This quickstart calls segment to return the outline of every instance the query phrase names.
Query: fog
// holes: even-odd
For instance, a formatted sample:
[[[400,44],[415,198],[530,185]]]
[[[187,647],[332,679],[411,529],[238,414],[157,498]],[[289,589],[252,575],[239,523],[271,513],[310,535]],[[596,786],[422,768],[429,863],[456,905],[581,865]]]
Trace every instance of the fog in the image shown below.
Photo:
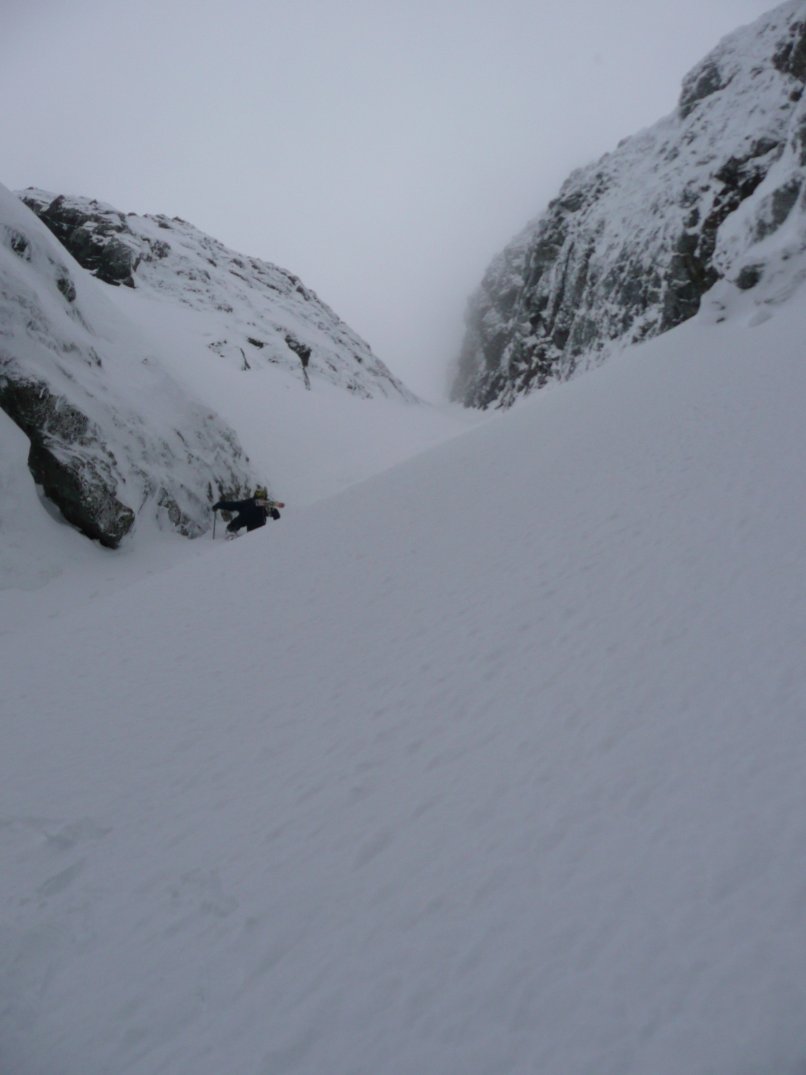
[[[255,0],[123,3],[118,0],[5,0],[0,41],[0,86],[5,104],[0,117],[1,181],[14,190],[30,185],[98,198],[122,210],[179,215],[241,252],[267,259],[295,272],[347,321],[409,386],[431,400],[445,395],[449,366],[460,347],[464,306],[492,256],[550,201],[571,169],[588,162],[674,109],[682,76],[725,34],[774,6],[758,0],[532,0]]]

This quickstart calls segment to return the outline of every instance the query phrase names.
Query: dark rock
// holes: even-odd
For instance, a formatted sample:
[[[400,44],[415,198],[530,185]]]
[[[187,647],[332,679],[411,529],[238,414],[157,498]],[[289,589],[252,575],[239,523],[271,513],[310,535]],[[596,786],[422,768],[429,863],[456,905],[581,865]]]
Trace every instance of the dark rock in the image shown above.
[[[89,203],[95,208],[91,213],[61,196],[44,206],[37,198],[24,196],[23,200],[33,210],[80,264],[106,283],[134,287],[134,274],[141,257],[139,252],[123,238],[128,233],[123,215],[103,209],[96,203]]]
[[[762,278],[763,272],[763,265],[754,264],[742,268],[735,280],[736,286],[742,290],[749,290],[756,286]]]
[[[161,260],[169,256],[171,251],[171,247],[169,243],[163,241],[151,240],[149,243],[149,252],[148,259],[152,261],[155,260]]]
[[[724,88],[728,85],[729,79],[724,77],[716,61],[709,59],[693,70],[689,76],[684,80],[678,106],[678,110],[681,118],[685,119],[701,101]]]
[[[76,291],[74,283],[66,273],[57,278],[56,284],[58,289],[68,303],[73,303],[76,298]]]
[[[766,213],[759,217],[754,232],[755,239],[759,240],[776,231],[787,219],[797,203],[803,184],[795,178],[775,190],[765,202]]]
[[[302,343],[289,334],[285,334],[285,340],[286,344],[292,352],[296,354],[300,361],[302,368],[304,383],[307,389],[311,390],[311,382],[308,368],[312,352],[312,347]],[[356,381],[352,381],[347,384],[348,390],[360,393],[361,389],[360,385]],[[354,355],[360,365],[361,361],[358,355]]]
[[[789,39],[778,49],[773,58],[773,62],[776,68],[783,73],[788,74],[802,82],[806,82],[806,21],[796,21],[791,25]]]
[[[806,114],[801,119],[793,133],[792,144],[797,157],[800,167],[806,167]]]
[[[30,244],[26,237],[16,232],[12,232],[10,238],[10,247],[13,252],[25,260],[30,260]]]
[[[285,341],[287,345],[299,358],[303,368],[307,368],[312,352],[311,347],[300,342],[290,335],[285,335]]]
[[[53,394],[45,382],[14,380],[0,372],[0,406],[27,435],[30,442],[28,465],[34,479],[67,520],[84,534],[114,549],[133,526],[135,512],[118,498],[113,456],[101,447],[103,439],[99,430],[93,428],[87,416],[66,401]]]

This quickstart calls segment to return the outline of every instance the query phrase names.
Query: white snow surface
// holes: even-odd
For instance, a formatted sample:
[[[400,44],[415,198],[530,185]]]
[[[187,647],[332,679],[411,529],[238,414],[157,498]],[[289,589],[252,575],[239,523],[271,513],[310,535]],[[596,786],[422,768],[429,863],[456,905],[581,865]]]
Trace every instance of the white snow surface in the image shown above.
[[[9,1075],[639,1075],[801,1075],[806,1067],[806,573],[804,312],[801,293],[763,318],[749,296],[725,292],[693,321],[333,497],[289,509],[281,521],[236,542],[181,542],[186,561],[128,586],[98,567],[95,591],[29,610],[23,623],[3,600],[0,772],[0,1071]],[[35,539],[60,564],[64,532],[95,556],[97,550],[55,523]],[[148,555],[144,543],[102,561],[117,566]],[[1,426],[3,455],[25,450],[13,428]],[[42,510],[15,484],[20,512]]]

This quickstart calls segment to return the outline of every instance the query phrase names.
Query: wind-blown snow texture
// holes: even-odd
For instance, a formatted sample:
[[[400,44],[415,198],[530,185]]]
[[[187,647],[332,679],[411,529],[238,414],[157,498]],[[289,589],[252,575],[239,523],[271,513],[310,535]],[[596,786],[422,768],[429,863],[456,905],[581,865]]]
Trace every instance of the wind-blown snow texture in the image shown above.
[[[0,726],[0,1070],[18,1075],[222,1075],[448,1075],[800,1075],[806,1063],[806,783],[806,704],[803,461],[806,449],[803,303],[778,306],[763,324],[753,301],[727,285],[696,319],[423,455],[232,545],[194,542],[195,560],[112,596],[101,590],[78,606],[2,636],[4,722]]]
[[[163,345],[174,378],[238,427],[258,466],[282,475],[283,520],[234,544],[172,540],[146,528],[117,554],[95,547],[45,512],[30,481],[21,481],[27,438],[0,413],[0,660],[0,1071],[21,1075],[449,1075],[802,1075],[806,1062],[806,703],[803,460],[806,456],[802,207],[780,193],[801,176],[803,137],[791,128],[758,186],[723,222],[713,252],[730,266],[692,319],[448,442],[350,488],[350,483],[458,430],[455,418],[396,399],[355,400],[335,378],[306,389],[295,361],[241,370],[237,354],[208,348],[231,313],[137,286],[103,295]],[[691,88],[692,117],[721,91],[705,67]],[[777,62],[794,79],[802,58],[795,35]],[[67,300],[49,255],[47,303]],[[11,236],[5,260],[26,254]]]
[[[508,406],[520,395],[601,361],[613,344],[636,341],[665,331],[697,313],[703,294],[722,278],[748,289],[768,286],[782,274],[792,287],[806,272],[806,97],[806,2],[791,0],[753,24],[730,35],[685,78],[677,112],[625,141],[601,160],[572,174],[549,209],[528,227],[493,261],[468,309],[467,330],[452,395],[469,406]],[[785,226],[787,244],[776,236]]]

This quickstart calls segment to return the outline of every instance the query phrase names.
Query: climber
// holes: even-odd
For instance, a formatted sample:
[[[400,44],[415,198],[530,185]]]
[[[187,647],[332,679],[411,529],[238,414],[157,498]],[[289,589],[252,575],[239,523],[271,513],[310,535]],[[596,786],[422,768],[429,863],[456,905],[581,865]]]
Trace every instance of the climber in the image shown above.
[[[244,500],[236,501],[221,500],[212,506],[214,511],[223,510],[238,513],[231,519],[226,528],[229,536],[237,536],[237,532],[245,526],[248,532],[264,526],[269,516],[277,521],[280,517],[279,508],[285,507],[284,503],[269,498],[267,490],[264,486],[257,486],[253,496]]]

